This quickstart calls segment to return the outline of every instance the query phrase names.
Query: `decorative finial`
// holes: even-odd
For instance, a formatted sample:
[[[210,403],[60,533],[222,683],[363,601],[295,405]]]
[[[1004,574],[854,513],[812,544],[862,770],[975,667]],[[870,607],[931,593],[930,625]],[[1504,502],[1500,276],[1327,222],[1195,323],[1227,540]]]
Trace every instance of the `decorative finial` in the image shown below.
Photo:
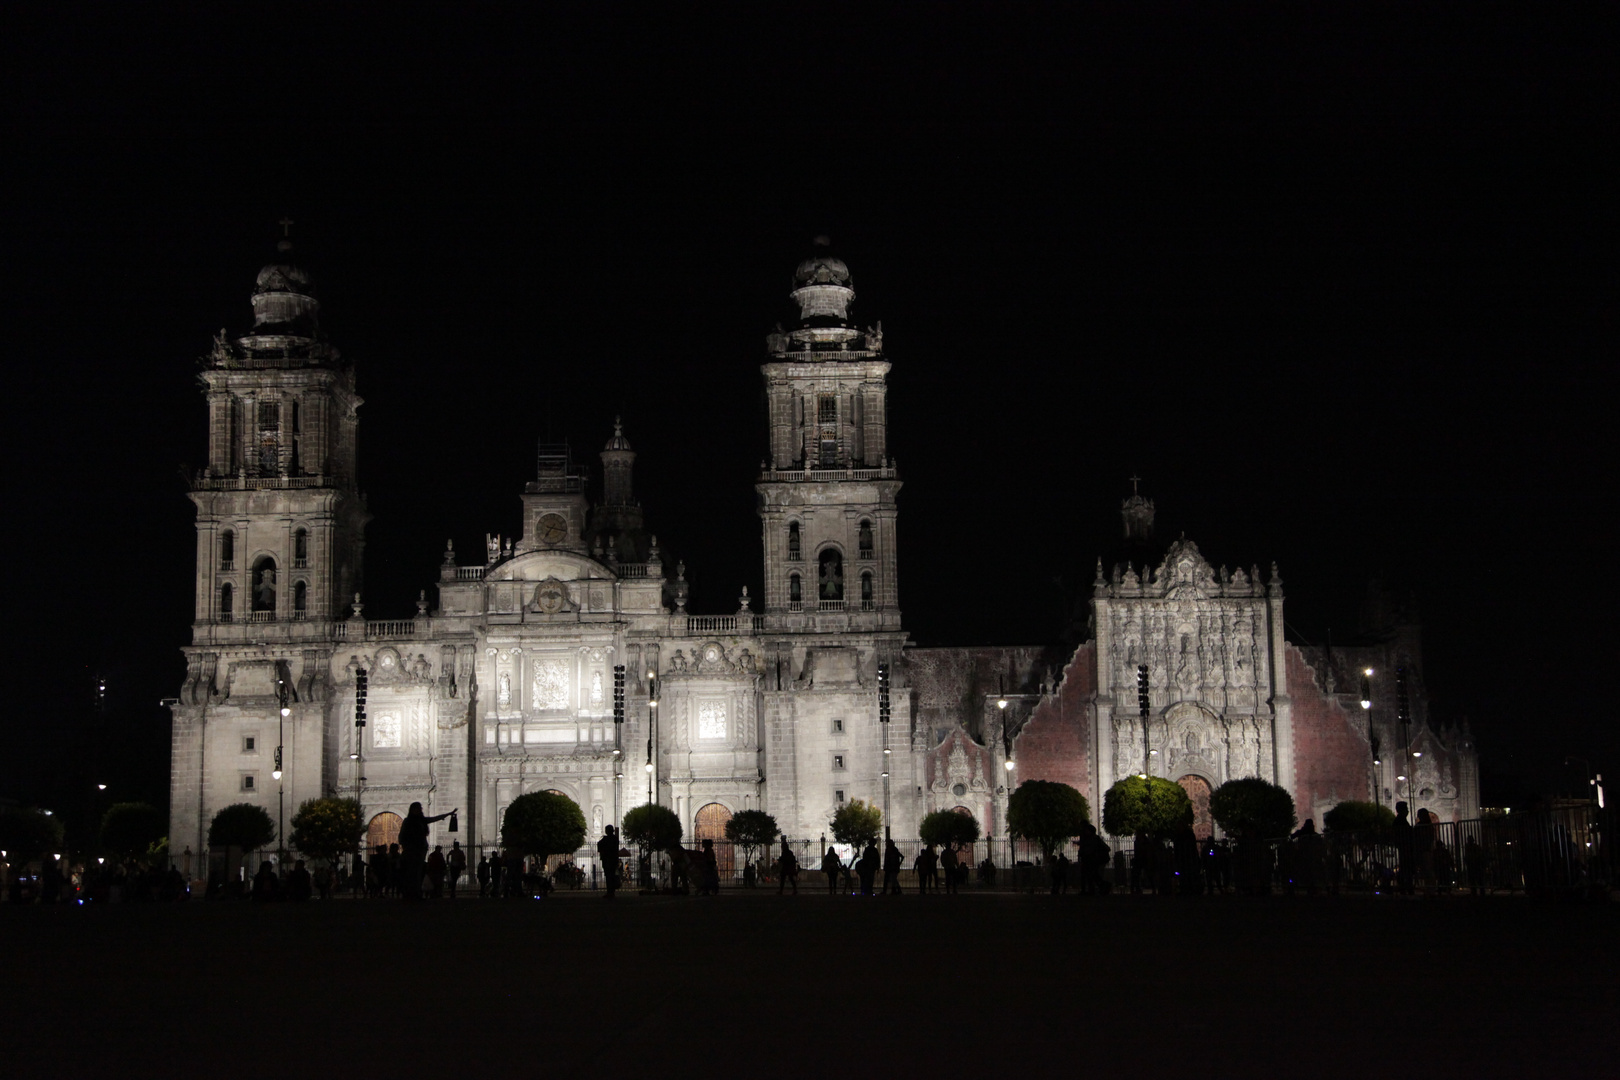
[[[425,596],[425,589],[419,591],[419,595],[416,606],[419,617],[427,615],[428,603]]]
[[[283,236],[278,241],[276,246],[278,251],[285,252],[291,250],[292,246],[290,239],[290,229],[294,222],[290,217],[285,216],[278,222],[283,230]]]
[[[1139,495],[1139,490],[1138,486],[1141,478],[1133,473],[1133,474],[1129,479],[1133,486],[1133,495]]]
[[[751,602],[746,584],[742,589],[741,595],[739,599],[739,613],[746,613],[751,612]]]
[[[361,594],[355,591],[351,605],[352,611],[352,617],[357,619],[362,617],[363,605],[361,599]]]

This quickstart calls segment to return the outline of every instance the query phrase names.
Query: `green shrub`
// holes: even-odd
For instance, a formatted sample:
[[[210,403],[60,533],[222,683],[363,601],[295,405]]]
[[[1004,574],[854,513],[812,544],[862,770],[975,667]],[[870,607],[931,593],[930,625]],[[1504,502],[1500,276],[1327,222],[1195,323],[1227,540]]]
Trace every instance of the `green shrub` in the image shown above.
[[[112,854],[120,858],[142,856],[167,834],[167,818],[160,810],[146,802],[122,802],[111,805],[103,816],[100,833],[102,845]]]
[[[1193,822],[1193,808],[1185,790],[1178,783],[1159,777],[1129,776],[1115,783],[1105,795],[1103,817],[1105,830],[1114,836],[1127,836],[1141,833],[1156,837],[1167,837]]]
[[[543,858],[552,855],[574,853],[584,842],[586,827],[583,811],[571,798],[557,793],[541,791],[520,795],[508,806],[502,823],[501,836],[504,847],[509,851],[516,850],[521,854]]]
[[[1070,785],[1050,781],[1030,780],[1022,783],[1010,796],[1008,806],[1009,831],[1012,837],[1039,843],[1049,864],[1057,849],[1082,832],[1090,816],[1090,808],[1084,796]]]
[[[233,847],[245,852],[262,849],[270,844],[276,837],[276,826],[265,810],[253,804],[240,803],[227,806],[216,812],[209,826],[208,841],[210,847],[220,848]]]
[[[1210,811],[1217,824],[1229,835],[1259,839],[1272,839],[1287,836],[1293,831],[1296,819],[1293,798],[1284,788],[1257,777],[1228,780],[1211,794]]]
[[[829,824],[829,830],[837,841],[861,847],[876,840],[882,831],[883,822],[881,808],[859,799],[854,799],[837,808]]]
[[[1335,832],[1348,832],[1381,835],[1386,833],[1393,827],[1395,816],[1391,809],[1371,802],[1348,800],[1339,803],[1325,813],[1322,822],[1324,829]]]
[[[761,810],[745,810],[734,814],[725,826],[725,837],[742,850],[745,863],[753,861],[755,853],[762,848],[768,849],[780,831],[775,817]]]
[[[922,818],[919,827],[919,835],[924,843],[939,846],[965,847],[975,842],[980,836],[980,824],[970,815],[951,810],[931,812]]]
[[[330,863],[354,852],[365,830],[360,803],[352,798],[325,797],[306,800],[292,818],[291,844],[303,855]]]
[[[653,851],[669,849],[679,845],[683,834],[683,828],[677,815],[672,810],[657,804],[649,803],[632,809],[625,814],[622,820],[621,830],[624,837],[645,849]]]

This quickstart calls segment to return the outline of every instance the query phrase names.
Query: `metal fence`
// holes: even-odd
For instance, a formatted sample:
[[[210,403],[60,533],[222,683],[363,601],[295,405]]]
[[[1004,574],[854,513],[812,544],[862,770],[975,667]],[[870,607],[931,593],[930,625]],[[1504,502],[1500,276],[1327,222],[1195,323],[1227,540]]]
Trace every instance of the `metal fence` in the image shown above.
[[[1616,832],[1620,819],[1614,808],[1579,805],[1546,811],[1413,826],[1404,832],[1300,834],[1254,842],[1205,841],[1196,845],[1165,842],[1138,852],[1130,838],[1113,838],[1099,878],[1112,890],[1140,892],[1368,891],[1440,894],[1464,892],[1546,895],[1604,894],[1618,882]],[[959,890],[1045,890],[1051,885],[1050,870],[1036,845],[1002,839],[982,839],[957,851]],[[749,850],[723,839],[713,843],[722,889],[775,888],[780,881],[779,844]],[[575,856],[553,856],[542,866],[525,865],[524,874],[534,889],[601,889],[605,877],[594,850],[583,849]],[[854,865],[861,852],[823,837],[791,839],[801,889],[829,888],[820,866],[829,847],[839,856],[839,889],[859,887]],[[621,887],[637,890],[686,887],[667,852],[646,857],[636,848],[621,851]],[[901,888],[918,889],[917,863],[924,846],[919,840],[895,840],[902,857]],[[469,845],[460,891],[478,893],[477,866],[483,854],[500,848]],[[346,861],[334,885],[340,895],[366,891]],[[221,853],[204,854],[191,873],[224,872]],[[1077,853],[1073,844],[1066,846],[1068,885],[1081,885]],[[262,859],[275,859],[274,851],[251,853],[240,876],[249,878]],[[689,851],[697,851],[701,842],[687,841]],[[936,871],[944,885],[944,861]]]

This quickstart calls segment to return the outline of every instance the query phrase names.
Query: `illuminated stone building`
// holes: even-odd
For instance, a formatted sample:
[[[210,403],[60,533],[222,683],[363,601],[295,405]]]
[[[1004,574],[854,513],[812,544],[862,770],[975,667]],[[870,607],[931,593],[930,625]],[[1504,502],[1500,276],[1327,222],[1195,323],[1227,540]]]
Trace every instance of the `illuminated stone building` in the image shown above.
[[[413,618],[367,619],[361,599],[366,508],[357,487],[355,370],[322,334],[312,287],[285,245],[255,281],[253,329],[232,341],[222,331],[202,366],[209,430],[208,465],[192,479],[197,514],[196,605],[185,683],[173,708],[172,849],[202,851],[213,812],[235,801],[287,808],[327,792],[360,797],[378,839],[413,800],[434,814],[459,806],[463,844],[496,847],[503,808],[524,791],[559,790],[582,806],[592,842],[626,810],[653,797],[678,812],[690,837],[719,837],[731,813],[762,807],[796,840],[820,836],[838,804],[858,797],[885,807],[896,837],[913,837],[923,813],[959,807],[1002,836],[1008,785],[1036,777],[1073,783],[1100,812],[1100,792],[1121,776],[1145,771],[1179,780],[1198,798],[1231,776],[1263,775],[1293,790],[1303,818],[1349,797],[1405,797],[1453,819],[1477,807],[1477,767],[1467,731],[1439,730],[1428,716],[1417,637],[1405,630],[1358,650],[1306,650],[1284,641],[1279,573],[1211,568],[1190,541],[1178,540],[1153,561],[1099,565],[1090,605],[1091,637],[1057,665],[1043,648],[909,648],[899,606],[897,506],[901,482],[889,452],[883,331],[854,324],[851,271],[822,244],[796,268],[791,294],[798,318],[767,336],[763,367],[768,453],[755,484],[762,525],[765,591],[721,615],[688,612],[684,565],[668,562],[634,495],[634,448],[618,425],[600,453],[601,496],[566,446],[540,446],[515,538],[489,537],[479,553],[444,551],[437,581],[424,583]],[[1153,505],[1138,494],[1124,503],[1124,535],[1138,552],[1151,548]],[[892,671],[891,723],[878,722],[878,667]],[[367,726],[354,725],[356,674],[368,673]],[[625,675],[624,722],[615,724],[614,679]],[[1366,666],[1372,708],[1359,706]]]

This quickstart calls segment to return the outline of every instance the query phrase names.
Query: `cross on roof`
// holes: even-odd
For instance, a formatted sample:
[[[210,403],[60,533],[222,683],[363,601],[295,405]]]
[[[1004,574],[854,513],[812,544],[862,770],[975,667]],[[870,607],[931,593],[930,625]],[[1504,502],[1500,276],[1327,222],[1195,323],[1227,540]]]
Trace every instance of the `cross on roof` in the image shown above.
[[[277,223],[282,226],[284,239],[289,236],[290,227],[294,224],[293,220],[285,216]]]
[[[1137,486],[1141,479],[1138,475],[1134,475],[1129,478],[1133,485],[1133,495],[1139,494]]]

